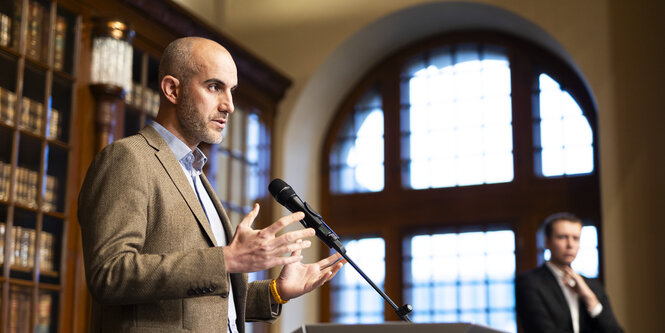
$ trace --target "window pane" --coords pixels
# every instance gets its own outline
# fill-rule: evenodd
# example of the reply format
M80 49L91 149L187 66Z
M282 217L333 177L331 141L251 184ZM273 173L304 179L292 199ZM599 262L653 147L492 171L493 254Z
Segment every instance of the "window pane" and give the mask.
M215 179L214 186L229 216L233 225L237 225L246 213L250 211L256 201L266 196L266 191L270 169L270 142L268 130L265 124L257 113L236 107L229 127L225 129L223 142L216 146L217 152L213 155L216 161L212 165L217 169L212 171Z
M512 127L510 69L507 57L502 51L483 46L468 44L454 48L448 47L418 56L409 61L402 74L402 171L404 186L416 189L435 188L508 182L513 180Z
M414 308L412 319L416 322L455 322L464 321L489 326L511 332L516 332L514 288L515 266L515 236L512 230L476 231L475 232L424 234L415 235L405 239L405 298Z
M375 90L369 90L355 106L353 111L346 120L335 142L330 155L330 182L331 193L375 192L383 190L384 184L384 123L382 105L380 96Z
M384 321L384 299L349 265L345 265L330 282L331 290L331 320L334 322L351 324L356 323L378 323ZM383 238L363 238L353 240L341 239L349 256L379 288L383 288L385 277L385 246Z
M542 73L539 77L539 117L534 122L540 125L534 128L534 141L537 153L536 160L537 173L546 177L591 173L594 169L593 154L593 134L587 119L579 106L569 93L561 89L560 85L548 75Z

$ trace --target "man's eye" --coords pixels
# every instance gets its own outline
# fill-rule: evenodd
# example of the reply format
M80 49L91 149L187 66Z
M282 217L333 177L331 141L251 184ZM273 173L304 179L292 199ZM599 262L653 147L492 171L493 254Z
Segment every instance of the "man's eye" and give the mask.
M215 92L219 90L219 87L216 85L211 85L210 87L209 85L209 90L213 92Z

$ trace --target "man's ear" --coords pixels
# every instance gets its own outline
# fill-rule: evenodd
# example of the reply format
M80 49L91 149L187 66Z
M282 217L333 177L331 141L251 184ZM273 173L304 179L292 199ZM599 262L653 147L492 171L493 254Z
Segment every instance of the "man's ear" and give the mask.
M167 75L162 78L161 82L161 89L166 99L173 104L177 104L178 99L179 95L179 87L180 83L178 79L170 75Z

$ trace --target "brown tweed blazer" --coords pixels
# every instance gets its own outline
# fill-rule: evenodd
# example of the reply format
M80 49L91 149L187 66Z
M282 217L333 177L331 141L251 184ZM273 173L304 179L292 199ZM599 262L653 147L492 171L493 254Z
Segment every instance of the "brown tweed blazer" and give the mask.
M245 320L271 321L275 319L270 306L270 294L268 281L254 282L248 285L246 274L227 274L222 248L217 247L209 224L197 197L170 148L150 125L138 134L112 143L96 156L88 171L79 196L78 213L82 234L86 278L93 300L91 332L226 332L229 286L233 286L238 328L243 333ZM222 205L203 174L202 180L222 219L227 238L232 239L231 225Z

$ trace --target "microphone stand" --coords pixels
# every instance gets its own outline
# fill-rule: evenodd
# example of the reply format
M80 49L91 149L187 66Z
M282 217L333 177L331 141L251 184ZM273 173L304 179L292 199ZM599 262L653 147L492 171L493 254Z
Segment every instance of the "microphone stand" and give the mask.
M345 251L341 251L337 246L330 246L333 248L342 255L342 256L373 288L376 292L380 294L383 299L392 307L395 312L400 318L403 322L412 322L408 316L408 315L413 309L410 304L406 304L401 307L399 307L391 300L389 296L378 287L362 270L353 260L349 258Z
M397 306L348 256L344 247L336 233L325 223L320 215L310 207L308 203L299 198L293 189L281 179L277 178L272 181L268 187L271 194L278 202L292 212L302 211L305 215L304 219L300 221L305 228L310 227L314 229L318 238L330 248L335 250L354 267L354 268L382 297L394 310L401 319L406 322L411 322L408 315L413 309L411 305L407 304L401 307Z

